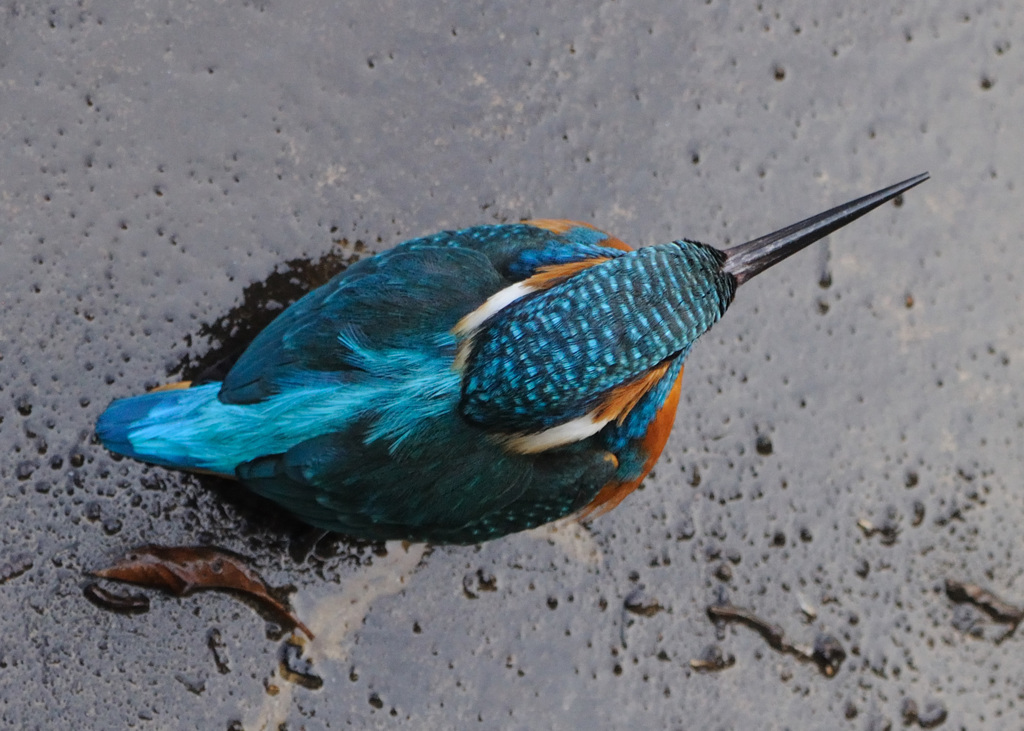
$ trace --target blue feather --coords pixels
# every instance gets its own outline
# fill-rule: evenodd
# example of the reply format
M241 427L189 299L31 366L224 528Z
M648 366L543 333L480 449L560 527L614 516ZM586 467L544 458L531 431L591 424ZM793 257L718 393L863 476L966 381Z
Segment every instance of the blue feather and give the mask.
M210 469L190 457L185 449L169 445L155 449L145 440L136 441L141 430L148 429L159 432L165 428L171 433L183 427L185 432L193 431L192 419L215 401L220 384L206 384L195 388L158 391L114 401L101 415L97 422L96 433L105 446L112 451L126 456L164 466L182 469ZM234 474L231 468L226 474Z
M386 439L392 451L398 451L410 433L431 423L432 419L455 410L460 391L459 375L450 367L455 340L446 333L433 352L420 350L371 350L352 337L339 338L356 371L313 379L302 373L292 373L278 380L278 392L254 404L225 403L217 397L222 384L205 384L194 388L158 392L117 401L102 415L96 430L107 447L137 459L182 469L197 469L232 475L238 465L268 454L283 453L305 440L347 429L351 424L368 418L374 424L366 436L366 443Z

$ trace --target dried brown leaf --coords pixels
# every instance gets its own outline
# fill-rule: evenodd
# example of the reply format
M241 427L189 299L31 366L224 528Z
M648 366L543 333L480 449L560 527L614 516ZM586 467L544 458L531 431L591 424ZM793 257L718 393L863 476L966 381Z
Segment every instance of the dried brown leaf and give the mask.
M314 634L286 606L271 594L266 584L256 572L245 564L243 558L218 548L199 546L164 546L148 545L133 550L115 565L92 573L98 577L166 590L179 596L200 590L225 590L241 592L275 611L311 638Z

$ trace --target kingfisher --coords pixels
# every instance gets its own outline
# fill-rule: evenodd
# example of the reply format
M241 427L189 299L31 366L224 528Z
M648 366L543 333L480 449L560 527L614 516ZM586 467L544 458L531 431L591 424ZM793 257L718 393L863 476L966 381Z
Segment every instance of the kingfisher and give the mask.
M666 444L678 406L684 363L696 340L724 315L738 287L766 269L928 179L924 173L748 242L722 249L686 239L635 249L585 223L550 219L451 230L408 241L356 263L287 308L253 340L221 382L181 383L113 402L99 418L96 431L106 449L153 465L230 477L312 526L364 539L466 544L482 542L571 515L588 519L612 509L641 484Z

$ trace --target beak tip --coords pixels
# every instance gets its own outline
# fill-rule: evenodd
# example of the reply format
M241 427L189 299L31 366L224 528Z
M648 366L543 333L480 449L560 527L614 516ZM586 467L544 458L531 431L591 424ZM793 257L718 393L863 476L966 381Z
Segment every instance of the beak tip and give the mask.
M723 269L733 274L740 284L796 252L817 241L930 178L929 172L924 172L906 180L844 204L770 234L725 250L726 260Z

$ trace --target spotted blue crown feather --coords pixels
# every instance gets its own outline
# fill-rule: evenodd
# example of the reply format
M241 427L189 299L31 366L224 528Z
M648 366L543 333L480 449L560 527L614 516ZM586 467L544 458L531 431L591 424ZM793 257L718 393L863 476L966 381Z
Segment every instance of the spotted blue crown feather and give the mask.
M722 271L723 257L719 251L695 242L679 241L640 250L629 256L617 256L583 271L561 286L526 297L505 308L482 328L468 362L461 409L470 421L493 431L538 431L586 414L598 405L611 389L639 377L660 363L688 351L695 340L723 315L735 292L735 279Z

